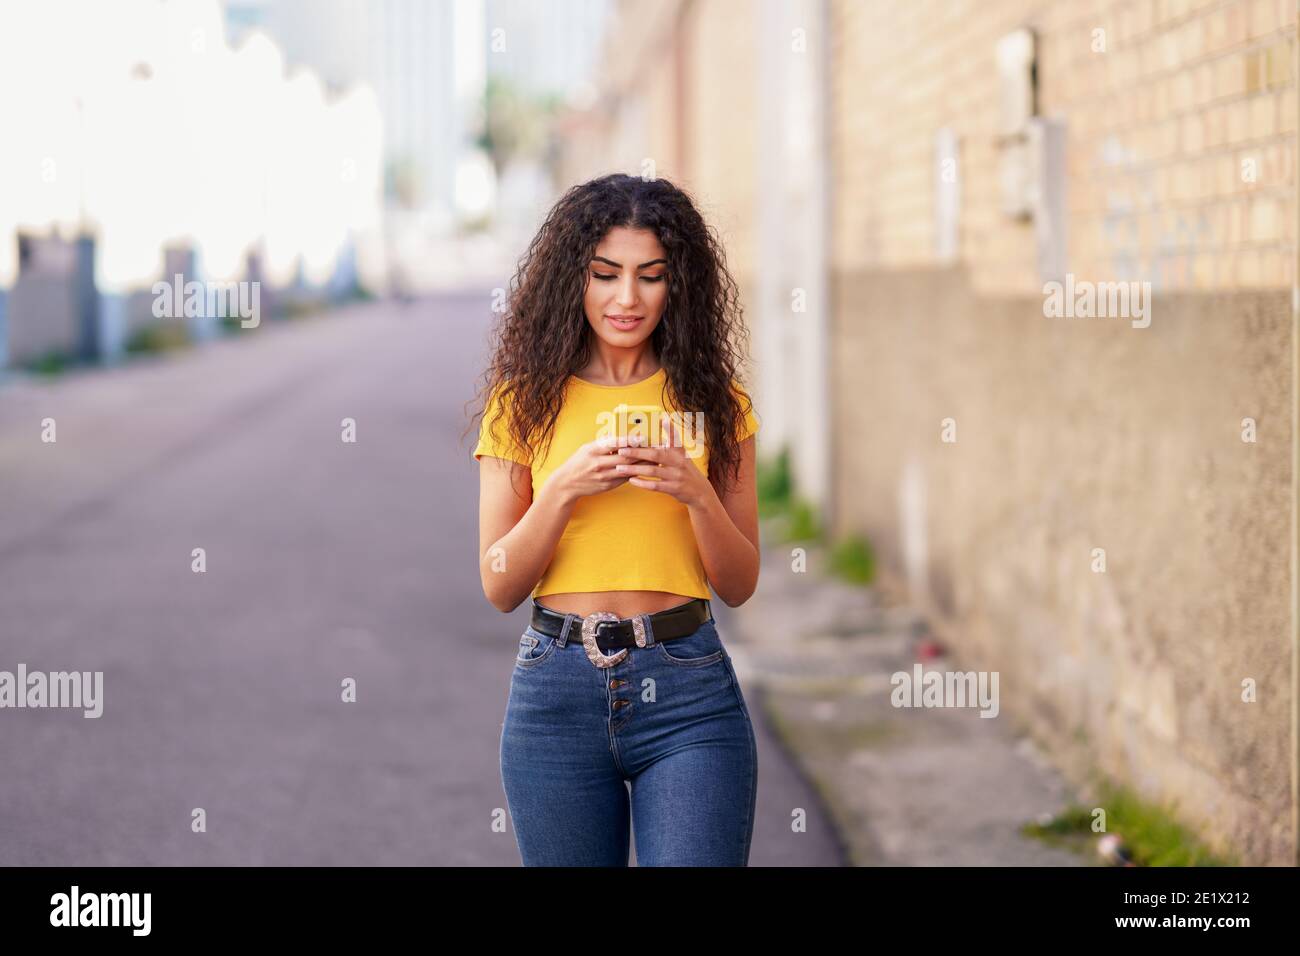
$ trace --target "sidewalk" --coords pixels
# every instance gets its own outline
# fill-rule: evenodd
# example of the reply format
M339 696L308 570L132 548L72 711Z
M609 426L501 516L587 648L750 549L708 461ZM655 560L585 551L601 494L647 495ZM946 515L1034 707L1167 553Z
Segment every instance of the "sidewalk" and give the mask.
M1060 811L1072 795L1029 739L1017 735L1005 709L994 718L980 717L979 707L894 707L892 673L913 671L919 642L927 635L924 621L905 605L891 602L880 590L855 587L822 574L823 554L808 545L807 572L793 572L789 544L764 551L759 589L749 602L732 612L735 625L728 648L742 683L755 688L767 721L822 796L855 865L974 865L1083 866L1094 862L1019 834L1020 825ZM924 660L925 670L966 670L945 655Z

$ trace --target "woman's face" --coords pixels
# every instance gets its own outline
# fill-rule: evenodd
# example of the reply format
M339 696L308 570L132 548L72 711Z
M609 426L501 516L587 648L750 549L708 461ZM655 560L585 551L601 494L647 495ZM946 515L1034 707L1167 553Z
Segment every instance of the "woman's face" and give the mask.
M585 316L598 337L610 345L622 348L637 347L649 337L659 322L667 297L667 269L666 252L651 230L616 227L610 230L598 244L588 268L584 305ZM621 316L635 317L626 322L617 321Z

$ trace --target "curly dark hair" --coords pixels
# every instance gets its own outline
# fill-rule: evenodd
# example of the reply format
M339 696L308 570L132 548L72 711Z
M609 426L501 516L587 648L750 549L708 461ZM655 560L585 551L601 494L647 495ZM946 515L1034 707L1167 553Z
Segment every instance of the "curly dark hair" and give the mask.
M737 479L740 465L739 436L746 412L732 383L748 390L737 375L749 341L736 283L728 271L722 244L684 190L668 181L613 173L570 188L553 207L519 263L509 289L503 313L490 334L491 362L483 377L479 411L473 418L481 420L493 391L501 389L501 409L489 427L494 430L510 402L512 441L532 457L540 444L547 454L568 378L587 367L594 334L585 317L583 305L590 261L600 240L614 227L651 229L667 252L667 295L664 311L649 340L666 374L666 387L676 410L704 413L706 442L709 450L708 478L720 495Z

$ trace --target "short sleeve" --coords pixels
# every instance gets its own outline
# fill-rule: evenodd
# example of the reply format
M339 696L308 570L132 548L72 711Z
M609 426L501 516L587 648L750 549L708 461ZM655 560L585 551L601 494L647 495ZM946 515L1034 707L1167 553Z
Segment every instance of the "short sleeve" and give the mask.
M740 401L745 417L743 427L738 437L738 441L742 442L757 433L761 423L755 412L749 395L739 385L735 385L735 390Z
M509 402L506 403L506 414L492 427L501 407L499 386L490 396L483 415L481 423L479 440L473 452L474 459L479 460L484 455L510 460L526 466L530 466L530 459L514 441L509 432L510 423Z

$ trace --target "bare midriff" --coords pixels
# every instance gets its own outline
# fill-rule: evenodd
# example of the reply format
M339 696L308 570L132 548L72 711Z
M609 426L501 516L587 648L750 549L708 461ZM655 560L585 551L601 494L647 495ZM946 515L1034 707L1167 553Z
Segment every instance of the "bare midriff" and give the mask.
M659 591L638 590L634 591L621 590L615 591L558 593L541 595L535 600L546 608L563 613L573 613L584 617L597 611L609 611L625 619L640 614L654 613L692 601L694 597Z

